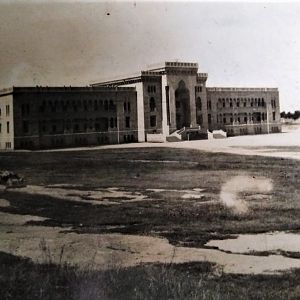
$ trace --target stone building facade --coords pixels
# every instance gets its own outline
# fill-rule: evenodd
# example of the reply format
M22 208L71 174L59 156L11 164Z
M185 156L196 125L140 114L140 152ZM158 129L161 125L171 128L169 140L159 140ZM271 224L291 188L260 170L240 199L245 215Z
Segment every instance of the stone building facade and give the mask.
M167 62L162 66L144 71L138 76L97 83L84 87L14 87L0 91L0 149L36 149L124 143L128 142L159 141L164 141L173 136L201 138L207 138L209 131L223 129L229 136L237 135L281 132L280 118L279 93L277 88L232 88L206 87L208 73L198 73L198 63L180 62Z
M164 66L141 72L140 76L116 80L94 84L94 86L107 86L111 87L122 86L133 86L137 88L138 110L141 122L139 126L141 132L140 141L147 140L147 135L161 133L164 139L176 132L182 134L189 131L198 131L198 136L204 136L209 131L223 129L229 136L238 135L281 132L279 98L278 88L232 88L206 87L208 73L198 73L198 63L178 62L166 62Z
M137 109L136 92L134 88L122 87L118 88L94 87L14 87L0 92L0 107L1 111L0 122L1 126L0 141L0 149L36 149L108 144L112 144L137 141Z

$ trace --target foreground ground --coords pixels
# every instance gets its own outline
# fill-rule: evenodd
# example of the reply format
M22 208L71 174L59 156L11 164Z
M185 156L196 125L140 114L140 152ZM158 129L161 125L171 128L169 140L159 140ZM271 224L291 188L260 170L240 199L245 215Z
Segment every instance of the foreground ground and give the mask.
M298 299L300 295L298 288L299 271L272 275L249 275L234 274L233 266L227 273L225 264L220 268L213 263L174 264L187 261L184 257L184 249L202 249L209 240L231 238L234 234L286 231L299 232L300 204L299 161L279 158L201 152L197 150L160 148L140 148L136 149L114 149L86 151L39 153L2 153L0 157L1 169L13 170L26 178L27 188L2 190L0 208L1 259L0 290L4 299L32 299L159 299L185 299ZM80 248L87 240L68 240L67 236L107 237L111 240L125 234L134 237L165 238L177 248L165 260L163 264L142 266L139 262L163 262L160 255L151 259L151 245L144 249L137 247L142 243L133 241L130 246L119 239L110 245L106 239L97 245L103 252L94 257L94 264L104 265L99 259L109 253L111 258L110 264L115 264L113 270L100 269L84 271L68 264L68 246L81 255L72 259L79 264L84 257L92 255L88 248ZM242 191L237 187L240 196L247 205L247 210L237 211L220 200L222 189L231 178L246 180L253 178L266 184L271 182L272 189L259 186L257 191L249 190ZM281 258L299 257L299 251L280 251ZM260 251L243 255L245 261L249 255L261 257L275 252ZM43 264L37 264L14 256L27 256ZM176 251L183 255L178 260ZM133 262L133 254L139 261ZM141 282L136 284L137 276ZM65 233L66 239L60 237ZM3 252L15 255L9 256Z

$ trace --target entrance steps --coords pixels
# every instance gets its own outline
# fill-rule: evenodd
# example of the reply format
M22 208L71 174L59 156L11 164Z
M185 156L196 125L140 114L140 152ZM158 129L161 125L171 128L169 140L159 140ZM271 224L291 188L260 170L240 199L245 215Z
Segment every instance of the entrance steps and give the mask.
M173 133L166 137L166 140L169 142L178 142L184 140L193 140L208 139L208 133L202 129L200 128L202 127L199 126L195 127L184 127L180 129L173 132Z

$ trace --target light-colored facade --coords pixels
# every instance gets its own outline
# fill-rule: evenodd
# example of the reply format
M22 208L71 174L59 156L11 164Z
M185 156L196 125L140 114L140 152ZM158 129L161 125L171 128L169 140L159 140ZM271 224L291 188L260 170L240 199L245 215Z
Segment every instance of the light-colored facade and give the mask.
M147 138L148 134L162 133L165 138L178 130L181 134L187 131L201 127L196 138L204 135L209 131L222 129L229 135L237 135L281 132L279 98L278 88L234 88L206 87L208 73L198 73L198 63L166 62L164 66L141 72L141 76L116 80L94 84L94 86L138 86L137 92L138 108L143 125L144 137L140 136L141 141Z
M166 62L163 66L141 72L139 76L98 83L85 87L16 87L0 91L0 149L34 149L122 143L140 141L164 141L171 137L178 136L182 138L207 138L209 131L222 129L229 135L255 134L277 132L281 132L279 100L279 93L277 88L226 88L206 87L208 73L198 73L198 64L185 62Z

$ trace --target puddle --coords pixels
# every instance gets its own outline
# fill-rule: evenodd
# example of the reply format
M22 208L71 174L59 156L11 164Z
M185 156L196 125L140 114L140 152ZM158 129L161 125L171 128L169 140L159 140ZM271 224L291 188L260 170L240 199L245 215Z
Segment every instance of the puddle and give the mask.
M156 193L163 193L174 192L180 194L182 199L200 199L204 197L204 195L202 192L206 190L204 189L198 188L179 190L181 189L162 189L156 188L158 189L146 189L146 191L148 191Z
M10 206L10 202L8 200L4 199L0 199L0 207L9 207Z
M8 213L0 212L0 225L23 225L30 221L43 221L48 219L46 218L41 217L37 216L27 215L22 215L12 214ZM0 242L1 244L1 240Z
M19 192L36 195L43 195L50 196L56 198L65 200L81 202L88 203L95 205L99 204L103 205L120 204L126 202L135 202L144 200L149 197L138 192L125 191L115 187L91 190L84 190L72 189L68 186L67 188L63 188L59 186L52 187L28 185L28 186L20 188L14 189L14 192Z
M126 160L126 162L137 163L149 163L153 164L154 163L171 164L177 164L192 165L194 166L200 164L197 162L189 161L185 161L183 164L183 161L169 160L144 160L140 159L138 160L134 160L130 159L132 160ZM118 160L122 162L125 160Z
M248 212L249 207L249 203L246 199L242 199L241 193L245 192L249 193L249 192L257 194L258 193L262 194L263 193L269 193L273 187L272 182L270 179L263 177L238 176L237 176L230 179L222 185L220 195L220 200L222 204L231 209L233 213L239 214L243 214Z
M215 240L210 241L204 246L209 246L216 247L221 250L228 251L235 253L250 253L254 251L257 252L273 251L300 252L300 234L281 232L271 232L273 233L253 234L249 234L237 235L237 239Z
M292 268L300 268L300 260L286 257L279 255L261 256L226 253L216 249L180 247L172 246L166 239L154 237L134 235L110 234L77 234L73 232L66 232L68 228L61 232L61 228L54 227L32 226L17 226L13 227L4 225L0 227L0 250L15 255L28 257L37 262L45 262L45 260L50 260L55 263L66 262L84 267L91 267L97 269L105 269L115 267L126 267L133 266L143 263L175 263L198 262L206 261L217 264L222 267L225 273L248 274L273 274L282 271L286 271ZM45 258L45 252L41 248L41 241L48 248L47 255ZM289 250L297 248L290 246ZM210 244L215 243L218 241L211 241ZM63 254L61 260L61 254L63 248Z

